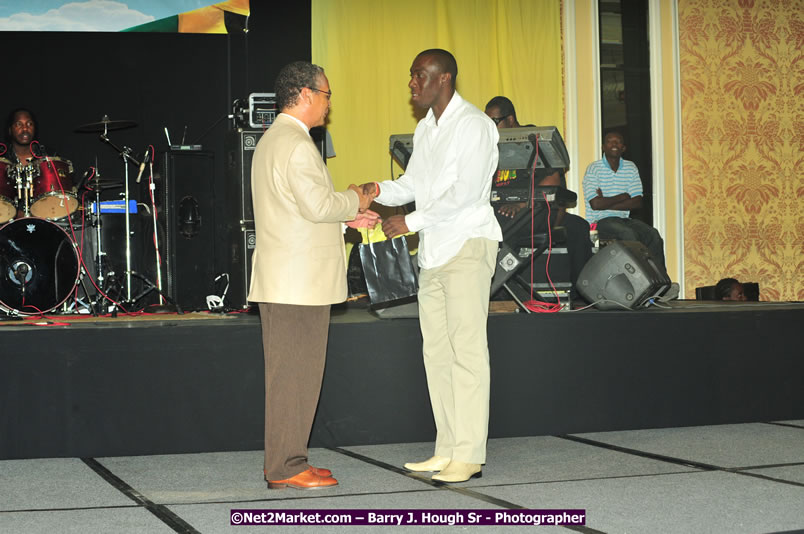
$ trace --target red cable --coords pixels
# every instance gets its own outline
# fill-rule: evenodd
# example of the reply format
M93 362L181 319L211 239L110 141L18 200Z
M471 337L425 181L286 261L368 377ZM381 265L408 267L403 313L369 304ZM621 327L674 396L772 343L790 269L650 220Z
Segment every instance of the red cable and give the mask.
M523 303L528 310L539 313L552 313L560 311L561 306L557 291L553 283L549 274L549 265L552 249L552 232L550 220L551 210L550 205L547 201L546 195L542 193L544 201L547 205L548 251L545 270L547 278L554 292L557 302L555 303L548 303L537 301L533 298L533 287L534 281L533 274L534 258L533 254L534 246L534 239L533 234L535 219L535 169L538 161L539 147L538 143L540 135L536 134L535 147L535 154L531 170L531 193L530 197L531 221L531 244L530 267L530 300Z

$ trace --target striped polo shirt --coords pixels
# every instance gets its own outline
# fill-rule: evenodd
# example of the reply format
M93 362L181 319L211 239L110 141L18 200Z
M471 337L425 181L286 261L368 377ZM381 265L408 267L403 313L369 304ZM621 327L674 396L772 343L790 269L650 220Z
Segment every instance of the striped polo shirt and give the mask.
M588 222L593 223L608 217L614 217L629 218L630 211L624 210L592 210L589 201L597 196L597 188L601 189L604 197L612 197L622 193L628 193L631 197L642 196L643 192L642 184L637 167L633 162L620 158L618 170L614 173L604 155L601 160L595 161L588 166L584 176L582 185L586 210L585 217Z

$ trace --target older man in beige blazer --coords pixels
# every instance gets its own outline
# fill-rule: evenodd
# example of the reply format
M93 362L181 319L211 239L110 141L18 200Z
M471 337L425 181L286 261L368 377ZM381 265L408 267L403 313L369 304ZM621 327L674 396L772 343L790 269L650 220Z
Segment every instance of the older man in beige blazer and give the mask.
M294 62L281 69L276 82L277 105L281 112L257 145L252 164L252 188L257 241L253 259L253 274L248 299L259 304L262 328L265 366L265 456L264 473L269 488L314 489L338 484L328 469L311 467L308 462L307 446L323 377L331 304L345 301L347 292L342 221L360 219L373 198L354 186L343 192L336 192L326 165L308 133L310 128L323 125L330 106L331 91L323 69L307 62Z

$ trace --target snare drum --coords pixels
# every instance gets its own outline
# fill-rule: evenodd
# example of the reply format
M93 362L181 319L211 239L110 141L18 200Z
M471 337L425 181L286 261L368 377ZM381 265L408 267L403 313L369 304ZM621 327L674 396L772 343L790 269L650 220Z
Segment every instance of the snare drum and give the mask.
M16 310L23 315L35 315L49 311L61 305L72 293L78 284L79 266L76 248L66 233L54 223L42 219L32 218L21 218L7 224L0 229L0 309Z
M70 161L56 157L38 160L32 163L36 168L36 175L33 181L33 201L31 205L31 214L37 217L48 219L58 219L66 217L76 211L78 204L76 191L72 184L73 166Z
M17 210L15 198L16 198L16 186L11 179L9 171L13 168L12 162L4 158L0 158L0 223L6 222L13 218L16 214Z

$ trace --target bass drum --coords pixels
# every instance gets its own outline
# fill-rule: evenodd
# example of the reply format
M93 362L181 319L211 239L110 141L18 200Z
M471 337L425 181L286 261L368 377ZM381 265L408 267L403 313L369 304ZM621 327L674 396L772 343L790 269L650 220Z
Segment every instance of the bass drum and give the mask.
M46 220L35 218L23 218L11 222L0 228L0 306L5 310L25 315L36 315L47 312L61 305L73 292L78 284L79 274L79 264L76 248L66 233L56 225Z

